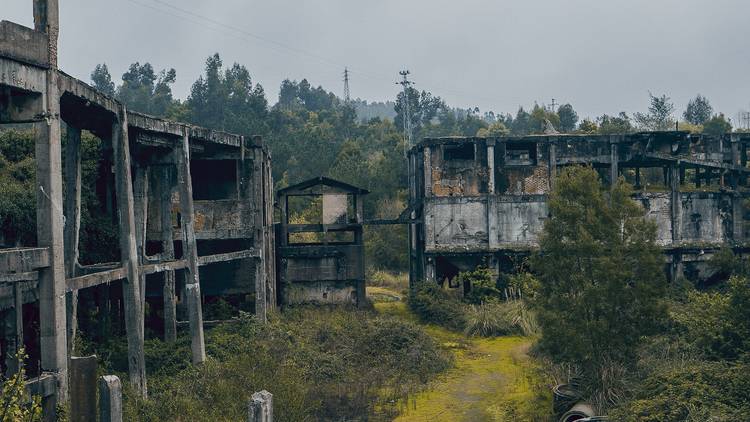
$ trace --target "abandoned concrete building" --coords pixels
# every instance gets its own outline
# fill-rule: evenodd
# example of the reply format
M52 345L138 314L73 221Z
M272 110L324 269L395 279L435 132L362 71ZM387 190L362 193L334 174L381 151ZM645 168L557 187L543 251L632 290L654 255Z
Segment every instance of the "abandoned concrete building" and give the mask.
M277 252L278 284L284 304L316 303L327 304L346 304L363 305L365 300L365 276L363 230L363 195L368 194L366 190L325 177L319 177L279 190L277 194L282 220L277 226ZM315 210L313 215L300 216L294 211Z
M70 341L76 331L77 309L97 309L99 318L122 328L127 335L129 378L136 391L147 394L143 345L145 308L160 310L165 340L175 339L179 312L186 316L192 341L192 361L198 363L205 359L201 300L209 296L238 296L247 300L253 297L255 314L263 321L267 310L276 306L272 184L269 153L260 138L240 136L160 119L137 113L57 69L58 0L33 0L34 29L5 21L0 22L0 126L24 127L34 132L37 186L36 244L0 249L0 314L3 320L2 359L5 373L17 371L12 356L18 346L25 345L30 356L31 391L44 397L45 415L54 415L55 403L68 400L68 363L75 352ZM98 138L103 145L96 191L106 208L101 212L116 221L119 228L119 261L80 265L78 256L81 219L81 146L82 130ZM118 245L101 245L115 250Z
M658 132L623 135L551 135L487 138L446 138L426 139L409 151L410 206L412 222L410 229L410 279L434 281L456 287L454 277L460 272L485 264L496 274L512 272L537 245L537 238L548 215L546 200L558 171L565 166L590 164L599 172L602 180L609 182L621 176L635 186L634 199L642 204L648 217L657 223L659 244L664 250L666 271L672 279L683 276L690 280L704 280L712 275L705 262L721 246L730 246L738 253L746 252L748 212L744 204L749 194L747 156L750 134L736 134L714 137L678 132Z

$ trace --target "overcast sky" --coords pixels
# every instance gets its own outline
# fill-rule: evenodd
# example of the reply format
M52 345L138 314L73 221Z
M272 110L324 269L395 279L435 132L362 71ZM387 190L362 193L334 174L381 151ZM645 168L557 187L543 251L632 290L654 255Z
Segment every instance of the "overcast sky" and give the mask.
M304 78L340 95L343 90L342 74L344 66L351 68L351 96L371 100L394 99L399 70L409 68L417 87L443 97L451 105L514 113L520 104L528 108L534 103L571 102L582 117L643 110L648 106L648 92L670 95L681 114L688 99L700 93L708 97L716 109L734 119L739 109L750 109L750 2L746 0L495 0L307 0L61 0L60 67L85 82L96 63L107 63L116 81L133 61L150 62L157 69L175 67L178 78L173 90L178 97L185 98L209 55L218 51L226 64L238 62L248 67L256 82L263 84L270 102L275 104L281 80ZM0 19L33 25L31 0L0 0Z

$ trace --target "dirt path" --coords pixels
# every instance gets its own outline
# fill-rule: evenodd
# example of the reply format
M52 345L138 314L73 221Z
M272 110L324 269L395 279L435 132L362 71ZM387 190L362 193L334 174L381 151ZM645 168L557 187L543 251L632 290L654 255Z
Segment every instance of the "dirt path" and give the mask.
M533 360L526 354L533 341L524 337L469 338L434 325L424 325L428 333L444 346L453 351L457 365L437 380L425 391L412 398L396 422L439 421L545 421L551 407L551 400L540 380ZM368 293L376 302L375 307L379 312L415 321L399 294L387 289L368 287Z

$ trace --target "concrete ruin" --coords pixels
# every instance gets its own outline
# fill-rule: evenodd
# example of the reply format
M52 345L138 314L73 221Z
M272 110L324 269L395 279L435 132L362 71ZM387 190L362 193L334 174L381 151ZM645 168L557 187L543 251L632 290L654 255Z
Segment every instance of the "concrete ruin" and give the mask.
M34 29L5 21L0 22L0 125L29 128L34 132L37 185L37 244L26 247L0 249L0 314L4 323L2 358L6 372L15 372L12 356L23 343L40 363L29 389L44 397L45 416L54 416L55 404L68 401L68 368L79 309L98 308L102 319L123 320L128 343L129 381L144 397L147 393L144 357L144 311L146 303L163 309L164 338L169 341L176 337L178 304L188 317L194 364L205 360L202 313L202 301L207 296L237 295L254 298L254 309L260 321L276 305L272 185L269 153L260 138L236 135L156 118L127 110L124 105L57 69L58 0L33 0ZM81 266L78 255L81 214L81 131L89 131L103 142L102 172L96 186L109 215L119 223L120 261ZM38 324L38 333L23 332L31 320ZM94 292L79 304L78 292ZM67 134L64 151L62 147L62 130Z
M363 227L363 196L369 191L326 177L318 177L277 191L278 202L281 212L281 221L277 226L277 236L278 242L277 257L279 295L285 305L308 303L327 304L350 304L359 306L365 303L365 277ZM292 215L301 210L316 210L310 215Z
M672 280L682 276L693 281L704 280L712 275L705 264L708 259L720 247L729 246L737 253L747 252L749 214L744 204L750 192L747 187L749 134L733 134L717 137L679 132L655 132L623 135L547 135L516 137L478 138L453 137L426 139L409 151L410 232L410 279L444 283L458 289L453 280L458 273L484 264L497 274L513 272L522 259L537 247L537 238L548 215L547 198L557 173L563 166L592 165L607 184L622 176L636 187L634 199L642 204L648 217L656 222L658 229L658 243L663 249L667 271Z

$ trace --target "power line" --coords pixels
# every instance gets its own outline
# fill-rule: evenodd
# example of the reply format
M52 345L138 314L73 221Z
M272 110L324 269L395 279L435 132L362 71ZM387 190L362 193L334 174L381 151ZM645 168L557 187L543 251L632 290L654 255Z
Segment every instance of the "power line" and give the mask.
M200 22L196 22L195 18L209 23L220 28L211 28L215 30L224 29L226 33L232 33L232 35L241 35L244 40L250 38L273 45L286 52L301 55L327 65L334 66L340 69L341 64L323 56L253 33L243 29L197 13L192 11L172 4L163 0L150 0L181 14L176 14L136 0L127 0L131 3L157 11L202 26L204 24ZM496 101L496 99L470 93L436 84L431 85L437 87L436 92L443 92L452 93L470 100L479 99L487 101ZM373 80L387 81L391 79L380 75L376 75L350 68L348 73L354 73Z

